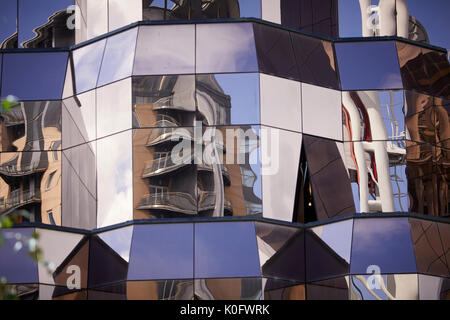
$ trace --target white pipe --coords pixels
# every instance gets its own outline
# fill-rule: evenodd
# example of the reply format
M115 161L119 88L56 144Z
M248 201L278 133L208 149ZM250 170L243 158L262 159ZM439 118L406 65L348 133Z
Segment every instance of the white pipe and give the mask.
M409 13L407 5L405 0L396 0L397 22L397 36L407 38L409 38Z
M380 32L380 36L391 36L396 35L397 28L395 12L396 4L396 0L379 0L379 14Z

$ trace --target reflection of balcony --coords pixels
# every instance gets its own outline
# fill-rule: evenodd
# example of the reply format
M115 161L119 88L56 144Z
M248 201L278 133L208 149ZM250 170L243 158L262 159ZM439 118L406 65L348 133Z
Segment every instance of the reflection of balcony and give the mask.
M10 194L6 201L0 205L0 209L3 214L6 214L22 206L35 202L41 202L40 190L28 190L24 191L18 190L13 190Z
M224 178L224 182L228 185L231 183L230 176L227 166L221 165L222 174ZM213 172L213 165L207 164L203 162L197 165L198 172L199 171Z
M164 193L148 194L144 196L139 205L137 209L144 210L165 210L180 213L192 215L196 214L196 208L197 210L195 199L190 194L181 192L166 192Z
M23 176L33 174L37 172L41 172L46 170L48 166L48 161L44 161L42 160L38 162L37 162L24 166L17 166L16 164L12 165L4 164L0 166L0 174L2 174L8 176Z
M146 145L148 147L154 146L163 143L170 141L174 141L176 142L181 139L192 140L193 138L193 128L174 128L162 127L160 128L153 129L150 135ZM158 125L158 121L156 125Z
M148 161L145 163L145 167L143 173L142 178L147 178L164 174L174 171L182 167L187 166L193 163L193 155L189 154L182 156L174 163L170 152L165 155L159 158Z
M212 210L215 208L216 202L216 192L212 191L200 191L199 194L198 209L199 213L201 211ZM224 199L224 211L233 212L233 210L231 202L226 199Z
M174 96L172 95L173 96L163 97L161 98L154 103L153 110L157 111L166 110L170 110L183 111L190 112L195 111L195 107L192 105L193 106L189 106L177 105L174 101ZM187 92L180 92L179 95L181 99L181 96L185 96L187 101L188 100L193 100L192 95L194 94L190 91L185 91Z

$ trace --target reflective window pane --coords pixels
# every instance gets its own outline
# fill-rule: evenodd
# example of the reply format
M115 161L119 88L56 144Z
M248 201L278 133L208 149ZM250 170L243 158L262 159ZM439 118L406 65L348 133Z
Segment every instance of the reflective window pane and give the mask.
M295 282L284 281L276 279L270 278L268 279L263 279L263 284L265 281L264 294L264 300L306 300L306 295L305 284L299 284ZM272 283L276 283L275 287Z
M109 0L108 5L108 13L109 31L113 31L119 28L130 24L134 22L142 20L142 0L129 0L125 2L121 0Z
M108 32L108 0L102 0L90 1L88 0L86 4L86 9L84 12L86 13L87 31L87 40L91 39L98 36L102 35Z
M295 58L290 36L288 31L283 30L259 24L253 24L259 66L259 70L266 73L297 80L299 79Z
M362 275L356 275L350 276L351 287L350 288L350 300L418 300L419 296L418 281L418 274L379 274L374 276Z
M311 283L307 285L307 300L349 300L349 277L339 277L341 278L330 279Z
M88 300L126 300L126 282L120 282L118 283L96 287L88 291Z
M426 80L428 77L425 67L425 62L422 48L420 47L407 44L401 42L397 42L396 45L398 53L400 67L403 83L405 89L415 89L421 91L427 91L428 87L428 81Z
M101 67L97 86L102 86L108 83L128 77L132 74L133 65L138 27L134 28L110 37L107 40L105 51Z
M96 86L104 51L106 42L105 39L93 43L89 45L80 48L73 51L73 61L75 72L74 70L75 76L76 92L79 93L95 88Z
M336 43L335 46L340 75L341 84L342 90L364 90L387 89L393 89L402 88L402 84L398 62L397 54L394 42L364 42Z
M133 240L131 248L129 269L128 272L128 280L163 279L193 279L193 256L194 252L193 231L193 224L158 224L156 225L136 225L134 228Z
M195 73L195 25L172 25L170 26L141 26L139 29L138 41L134 66L133 74L138 75L147 75L176 74Z
M261 300L261 290L262 282L260 278L231 278L229 279L195 279L194 285L195 287L195 298L199 300Z
M36 262L29 256L28 251L27 241L31 239L34 229L32 228L13 228L11 229L4 229L0 230L0 237L4 240L0 248L0 255L3 259L0 259L0 274L7 279L8 283L38 283L38 267Z
M258 66L252 24L248 23L222 24L219 23L215 24L200 24L196 26L196 73L241 72L253 72L258 71Z
M17 47L17 27L16 23L17 19L17 0L4 0L0 5L0 49L13 48Z
M409 226L408 218L381 218L375 219L371 219L356 219L354 223L352 248L351 265L350 270L351 274L368 274L373 273L372 266L375 265L381 270L377 273L412 273L417 271Z
M441 277L436 277L425 275L419 274L419 300L448 300L450 296L450 279Z
M97 163L98 177L97 194L98 198L97 213L97 227L102 227L130 220L132 219L132 162L131 131L127 131L122 133L98 140L97 143Z
M198 121L202 120L204 124L209 125L242 124L258 124L260 121L260 101L259 76L257 73L245 74L241 73L237 74L196 75L196 86L197 108L199 114Z
M181 280L168 280L146 281L128 281L126 285L127 300L194 300L194 280L184 279Z
M61 99L64 82L68 54L65 52L50 52L46 53L27 53L5 54L3 58L2 91L2 96L12 95L16 96L20 100L42 100Z
M446 53L442 52L435 51L423 48L422 50L424 54L425 67L427 75L429 80L428 81L430 85L429 90L430 93L436 96L440 96L450 98L450 64Z
M238 277L256 277L261 275L259 264L254 224L248 222L224 223L197 223L195 226L195 278L215 278Z

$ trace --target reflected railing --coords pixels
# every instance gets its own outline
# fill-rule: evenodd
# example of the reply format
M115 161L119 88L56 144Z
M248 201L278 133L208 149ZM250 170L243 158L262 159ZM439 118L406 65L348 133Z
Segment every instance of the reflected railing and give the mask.
M0 165L0 174L3 174L9 176L22 176L32 174L36 172L38 172L45 171L48 167L48 161L44 160L40 160L39 162L35 162L28 165L23 166L13 165L6 164Z
M216 192L212 191L200 191L199 193L198 210L201 211L211 210L215 208L216 202ZM228 199L224 199L224 210L226 211L233 212L233 208L231 203Z
M193 128L183 128L165 127L161 127L152 130L147 142L146 146L150 147L169 141L177 141L183 139L192 140L194 135ZM157 124L158 126L158 121Z
M41 200L40 189L32 189L30 190L15 190L10 192L9 196L4 203L0 204L0 210L4 213L11 211L17 208L30 203L34 202L38 202Z
M147 194L143 197L137 209L144 210L148 210L155 209L171 211L186 214L193 215L197 213L197 207L196 202L193 196L188 193L180 192L164 192L166 193Z
M145 178L160 175L174 171L182 167L189 165L193 163L193 155L191 154L181 155L179 159L174 163L173 161L171 152L167 152L166 154L156 159L151 160L145 162L145 165L142 177Z

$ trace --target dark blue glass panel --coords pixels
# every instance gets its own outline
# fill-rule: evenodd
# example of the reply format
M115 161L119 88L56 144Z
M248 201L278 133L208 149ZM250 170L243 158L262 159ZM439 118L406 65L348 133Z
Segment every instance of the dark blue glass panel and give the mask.
M355 219L354 226L352 246L351 265L350 270L351 274L365 274L374 273L367 269L370 266L378 266L381 273L415 273L417 271L408 218L377 218L369 219Z
M3 61L2 90L2 96L12 95L16 96L20 100L48 100L61 99L66 69L68 52L53 52L51 53L25 53L5 54Z
M402 88L402 84L396 48L394 42L364 42L336 43L335 45L338 64L340 74L341 86L343 90L362 90L393 89Z
M29 256L27 247L26 246L26 240L31 239L34 228L14 228L12 229L5 229L0 231L0 237L4 240L0 248L0 277L5 277L9 283L38 283L38 268L36 262ZM17 245L18 242L23 245Z
M161 279L178 279L193 278L193 224L161 224L159 225L138 225L134 227L133 240L131 248L129 269L128 270L128 280Z
M17 0L2 0L0 3L0 49L7 47L9 47L10 40L11 38L17 30L16 22L17 20Z
M215 278L238 277L252 277L261 275L259 264L258 250L255 232L254 224L249 222L237 222L229 223L221 222L219 223L197 223L195 226L195 278Z

